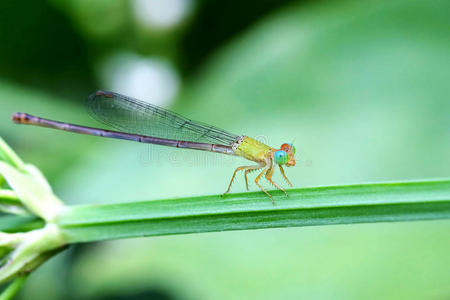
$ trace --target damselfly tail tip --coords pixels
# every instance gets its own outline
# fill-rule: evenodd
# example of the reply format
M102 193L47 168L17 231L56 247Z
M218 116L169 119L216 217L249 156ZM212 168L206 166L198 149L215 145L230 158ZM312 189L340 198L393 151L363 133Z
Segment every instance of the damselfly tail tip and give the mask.
M30 120L31 116L25 113L17 112L12 115L12 118L13 122L20 124L21 123L26 123Z

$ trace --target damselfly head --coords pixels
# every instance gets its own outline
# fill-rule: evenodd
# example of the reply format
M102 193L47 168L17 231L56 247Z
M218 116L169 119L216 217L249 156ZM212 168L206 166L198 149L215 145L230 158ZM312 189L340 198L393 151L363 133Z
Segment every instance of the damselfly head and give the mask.
M295 152L295 148L292 144L288 143L286 143L281 145L280 150L277 150L274 154L274 159L277 164L281 165L285 165L289 167L291 166L295 166L295 160L294 156Z

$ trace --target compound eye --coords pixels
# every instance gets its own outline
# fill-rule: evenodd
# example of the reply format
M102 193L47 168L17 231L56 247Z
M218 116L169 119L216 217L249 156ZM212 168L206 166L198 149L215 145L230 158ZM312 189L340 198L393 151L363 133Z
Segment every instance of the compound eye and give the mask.
M282 150L279 150L275 152L274 155L275 162L280 165L284 165L285 164L289 161L289 157L287 153L286 152Z

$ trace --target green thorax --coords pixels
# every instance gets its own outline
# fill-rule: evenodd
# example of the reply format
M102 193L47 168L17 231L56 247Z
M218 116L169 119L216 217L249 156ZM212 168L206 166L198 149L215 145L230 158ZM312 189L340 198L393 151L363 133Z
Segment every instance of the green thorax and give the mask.
M246 136L242 136L233 146L234 152L235 155L244 157L245 158L257 162L265 162L267 157L269 157L271 152L274 150L270 147L252 138Z

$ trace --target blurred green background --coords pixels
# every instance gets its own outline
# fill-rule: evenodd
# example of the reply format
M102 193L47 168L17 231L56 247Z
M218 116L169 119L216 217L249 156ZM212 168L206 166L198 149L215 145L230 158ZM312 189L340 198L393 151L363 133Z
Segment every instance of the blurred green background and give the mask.
M234 133L255 137L275 147L293 140L297 150L297 166L286 171L295 187L450 177L450 1L248 1L155 0L115 1L62 0L16 2L8 0L0 3L0 134L25 160L38 166L47 176L58 195L68 204L124 202L223 193L235 167L246 163L241 159L213 154L104 139L12 124L10 117L13 112L20 111L74 123L99 126L88 115L84 107L84 97L96 89L113 90L170 108L193 119L210 123ZM434 221L297 228L200 234L123 240L74 246L51 260L31 276L18 298L23 299L432 299L450 299L450 221ZM240 176L232 189L236 192L244 191L244 181Z

